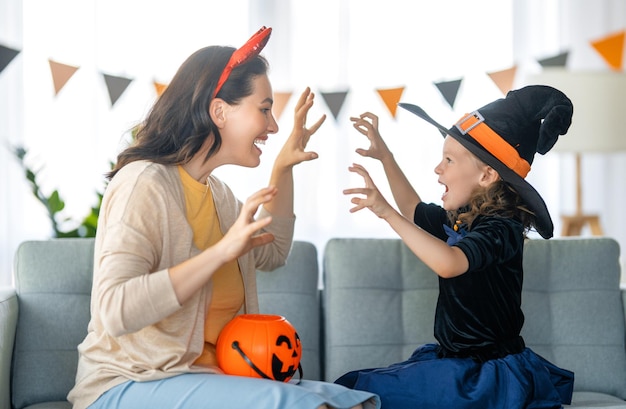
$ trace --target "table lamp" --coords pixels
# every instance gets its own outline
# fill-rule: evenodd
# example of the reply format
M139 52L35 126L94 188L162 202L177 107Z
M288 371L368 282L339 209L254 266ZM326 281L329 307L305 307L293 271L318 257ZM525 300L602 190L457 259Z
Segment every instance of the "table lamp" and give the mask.
M626 149L626 136L623 131L626 120L626 74L615 72L585 72L569 71L563 68L545 68L539 73L526 75L524 83L529 84L543 84L552 86L564 92L573 102L574 112L571 126L567 134L559 139L551 151L575 153L576 209L574 215L562 215L562 236L579 236L584 226L589 225L592 235L603 235L598 215L582 213L581 155L585 153L610 153Z

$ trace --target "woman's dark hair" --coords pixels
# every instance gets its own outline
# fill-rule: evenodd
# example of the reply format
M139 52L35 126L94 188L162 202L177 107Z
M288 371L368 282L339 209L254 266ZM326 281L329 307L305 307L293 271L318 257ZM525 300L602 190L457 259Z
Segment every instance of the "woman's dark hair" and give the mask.
M524 227L525 235L535 224L535 215L525 204L515 189L506 182L500 180L493 183L485 189L479 189L474 192L470 199L469 205L455 212L448 212L449 220L454 224L458 221L467 225L470 230L471 225L478 216L490 216L510 218L514 218L520 221Z
M221 73L235 49L231 47L209 46L196 51L182 64L166 89L153 106L143 123L137 126L133 143L118 155L116 166L106 175L110 180L126 164L139 160L149 160L157 163L169 165L187 163L201 148L207 137L215 139L205 159L209 158L219 150L222 140L218 129L212 121L208 111L212 96ZM233 69L217 96L230 104L234 105L253 93L253 78L266 74L268 69L267 60L261 56L257 56Z

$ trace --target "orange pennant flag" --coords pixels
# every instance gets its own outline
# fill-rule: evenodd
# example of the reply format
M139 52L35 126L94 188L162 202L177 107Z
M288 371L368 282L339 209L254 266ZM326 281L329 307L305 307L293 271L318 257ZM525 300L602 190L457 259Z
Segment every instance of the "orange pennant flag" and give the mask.
M274 92L274 99L272 108L274 115L277 121L281 117L282 113L288 102L293 92Z
M78 69L80 67L77 67L59 63L49 59L50 68L52 74L55 91L55 95L57 95L67 82L74 74Z
M512 66L514 67L504 70L495 72L487 73L487 74L504 95L505 95L512 89L514 81L517 68L516 66Z
M160 83L156 81L153 81L153 84L158 97L160 97L167 87L167 84Z
M396 117L397 105L404 91L405 87L398 87L400 88L380 89L376 90L382 99L394 119Z
M619 32L591 42L591 44L613 70L620 71L622 68L624 41L626 31L623 30Z

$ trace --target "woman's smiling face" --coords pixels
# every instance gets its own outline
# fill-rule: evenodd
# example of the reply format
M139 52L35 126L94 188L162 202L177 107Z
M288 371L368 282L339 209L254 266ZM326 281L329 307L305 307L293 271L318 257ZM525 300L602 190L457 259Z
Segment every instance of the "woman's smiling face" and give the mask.
M435 169L435 173L439 176L438 182L445 186L445 191L442 196L443 208L449 211L454 211L468 204L471 196L477 187L491 183L488 179L490 167L481 161L455 139L451 136L447 136L444 142L442 159Z
M253 93L242 99L238 105L230 105L226 108L224 126L220 131L222 138L222 144L219 154L226 158L224 162L247 167L255 167L259 165L262 152L258 145L264 145L269 135L278 132L278 125L272 113L273 97L272 88L267 75L259 75L253 79Z

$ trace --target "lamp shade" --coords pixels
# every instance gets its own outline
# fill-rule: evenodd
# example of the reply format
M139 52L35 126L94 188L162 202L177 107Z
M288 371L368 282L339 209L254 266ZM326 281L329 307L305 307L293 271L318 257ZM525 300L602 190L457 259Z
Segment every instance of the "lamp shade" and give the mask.
M574 110L571 127L565 136L560 136L552 151L565 152L611 152L626 150L626 74L614 72L579 72L558 68L545 68L541 73L526 75L524 82L529 85L534 84L549 85L562 91L572 100Z

